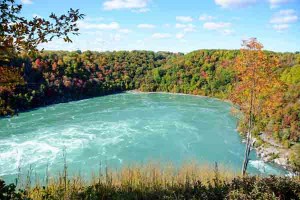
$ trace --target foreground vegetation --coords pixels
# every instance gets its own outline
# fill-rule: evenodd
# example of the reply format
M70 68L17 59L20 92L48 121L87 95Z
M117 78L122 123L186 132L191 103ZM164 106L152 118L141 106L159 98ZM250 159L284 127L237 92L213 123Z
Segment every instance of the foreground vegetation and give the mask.
M265 177L247 176L242 178L237 176L225 169L220 168L216 165L213 167L209 166L201 167L195 164L189 164L177 169L171 166L167 166L163 167L155 164L149 164L144 166L133 166L124 168L119 171L111 171L106 168L93 175L90 181L80 175L71 177L69 176L66 168L58 177L52 178L47 176L43 182L45 184L41 184L40 180L35 180L35 184L31 182L30 177L26 177L25 182L18 182L17 186L14 184L6 185L0 179L0 199L31 199L35 200L46 199L143 199L300 199L300 181L299 177L290 178L284 177Z

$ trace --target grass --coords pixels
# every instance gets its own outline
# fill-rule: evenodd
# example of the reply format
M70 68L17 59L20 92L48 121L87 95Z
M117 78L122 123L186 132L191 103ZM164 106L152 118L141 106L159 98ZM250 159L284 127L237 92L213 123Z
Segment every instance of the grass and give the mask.
M5 185L0 183L0 199L32 199L36 200L49 199L64 199L68 200L79 199L300 199L300 181L299 177L290 178L284 177L258 177L256 176L240 177L225 167L219 166L200 165L192 162L177 168L172 165L161 165L157 163L150 163L143 165L133 165L124 167L119 170L111 170L106 167L99 167L99 171L92 174L91 178L84 177L79 174L72 176L68 175L67 165L65 164L63 171L56 176L50 177L46 176L44 181L35 177L35 184L31 180L31 172L16 185Z

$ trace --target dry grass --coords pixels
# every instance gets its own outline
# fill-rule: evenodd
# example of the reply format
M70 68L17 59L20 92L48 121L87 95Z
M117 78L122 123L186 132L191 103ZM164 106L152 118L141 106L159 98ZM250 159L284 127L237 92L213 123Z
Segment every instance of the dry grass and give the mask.
M271 176L269 177L260 177L254 176L240 177L225 166L200 165L195 162L190 162L185 164L180 167L176 167L172 164L164 165L154 162L142 165L134 165L126 166L118 170L111 170L106 167L99 167L98 172L93 172L89 178L81 175L72 175L68 174L66 162L62 171L56 176L47 176L42 180L35 174L31 174L32 170L29 171L26 177L22 178L18 181L17 189L12 185L6 185L0 179L0 197L11 197L6 199L14 199L18 200L29 199L37 200L48 199L62 199L66 200L81 199L300 199L300 181L299 177L292 178Z
M213 186L218 182L230 182L237 174L225 167L216 165L200 165L195 162L190 162L185 164L180 167L176 167L171 164L163 165L156 162L150 162L150 163L142 165L137 164L123 167L119 170L111 170L106 167L99 167L99 171L91 173L91 178L84 177L80 174L74 175L68 175L67 166L65 166L63 171L56 176L50 177L47 176L42 182L36 175L32 178L35 180L32 184L31 178L32 174L29 172L26 178L22 178L23 182L19 181L18 188L25 188L27 192L27 196L33 199L44 199L45 195L51 197L56 197L53 199L60 199L64 196L64 199L72 199L72 194L77 194L85 190L89 186L95 187L100 185L111 189L114 188L121 188L126 191L131 190L145 191L154 190L167 190L168 188L172 188L195 185L199 181L205 185L211 184Z

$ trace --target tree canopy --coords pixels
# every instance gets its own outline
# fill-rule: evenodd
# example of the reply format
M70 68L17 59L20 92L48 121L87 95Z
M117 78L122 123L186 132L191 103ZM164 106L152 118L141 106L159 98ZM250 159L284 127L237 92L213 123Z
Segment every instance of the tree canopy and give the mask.
M46 43L56 38L63 38L67 42L71 42L70 34L77 35L79 34L77 24L78 20L82 19L84 15L80 13L78 9L77 10L71 9L65 14L58 16L52 12L48 20L37 16L32 19L27 19L19 15L22 9L22 4L16 4L14 0L0 0L0 27L0 64L2 64L9 61L12 57L16 56L20 52L27 52L25 53L35 52L38 45L42 43Z

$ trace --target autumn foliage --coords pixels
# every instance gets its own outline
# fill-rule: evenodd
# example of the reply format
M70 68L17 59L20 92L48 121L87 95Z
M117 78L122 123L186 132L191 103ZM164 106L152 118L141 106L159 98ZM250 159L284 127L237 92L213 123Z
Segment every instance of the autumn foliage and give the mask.
M251 116L254 124L257 121L262 120L262 118L270 117L275 112L278 107L282 105L284 84L280 81L278 73L276 71L279 67L279 61L277 57L273 55L268 55L262 50L264 46L255 39L251 39L243 42L243 47L241 50L241 54L237 57L235 65L233 66L236 73L236 78L233 91L230 96L230 99L239 106L241 110L245 113L245 121L248 121ZM251 109L251 115L249 113Z
M20 85L7 93L0 92L0 97L2 102L0 115L10 115L17 111L22 111L50 104L69 101L98 96L135 89L154 92L158 91L183 93L216 97L222 99L232 99L246 113L249 108L248 102L250 94L250 89L246 87L251 80L250 68L256 70L255 79L257 84L254 88L257 98L254 103L254 117L253 136L260 132L265 132L284 146L294 148L300 136L300 100L300 89L297 67L299 63L300 54L294 53L279 53L263 51L251 52L243 48L242 51L236 50L201 50L192 52L185 55L165 52L137 51L100 52L80 51L69 52L61 51L46 51L38 55L31 60L19 58L19 63L29 65L28 69L22 68L22 74L26 80L25 85ZM255 61L255 65L246 68L239 64L244 62L248 54L253 57L258 56L259 60ZM248 125L246 116L239 124L240 130L245 133ZM242 78L242 73L248 75Z
M25 82L23 76L21 74L21 70L19 68L7 67L1 67L0 65L0 87L12 86L17 85L21 85L25 84Z

